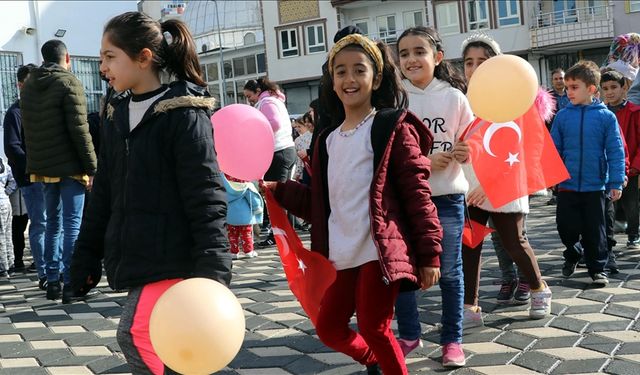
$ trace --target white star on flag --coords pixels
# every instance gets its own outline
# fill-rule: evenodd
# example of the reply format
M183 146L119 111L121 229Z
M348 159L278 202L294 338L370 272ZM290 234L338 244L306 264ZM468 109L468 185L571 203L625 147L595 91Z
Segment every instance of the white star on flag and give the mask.
M520 162L520 160L518 160L518 157L519 153L517 153L513 154L509 152L509 157L504 161L510 164L508 165L512 168L513 164Z
M302 272L304 274L307 267L302 260L298 259L298 267Z

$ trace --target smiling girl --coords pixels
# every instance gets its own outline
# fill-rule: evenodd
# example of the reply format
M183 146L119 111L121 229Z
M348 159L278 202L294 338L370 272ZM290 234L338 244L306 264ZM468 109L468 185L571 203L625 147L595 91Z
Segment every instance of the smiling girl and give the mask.
M432 199L437 208L439 220L443 228L442 253L440 257L442 275L439 282L442 294L443 306L441 340L443 356L442 361L445 367L463 366L466 362L462 346L463 298L464 290L461 249L462 234L464 223L464 195L469 187L459 164L468 160L468 149L465 142L456 142L474 118L468 102L463 93L465 86L463 78L444 58L443 44L435 28L417 27L405 30L398 40L398 52L402 74L405 78L402 82L408 93L409 107L434 133L434 143L428 155L431 160L432 174L429 180L432 190ZM396 303L396 312L400 337L399 341L405 355L419 345L421 334L415 292L407 291L400 294Z
M396 297L403 281L427 289L438 281L442 233L429 186L430 164L426 156L432 147L433 137L421 121L406 109L406 95L397 77L396 68L385 45L381 43L376 44L363 35L353 34L340 39L330 52L327 71L323 77L322 104L331 110L332 126L320 133L312 162L313 179L310 187L292 181L264 184L268 188L273 189L277 200L294 214L311 223L311 248L329 258L338 270L336 279L323 298L316 327L319 338L328 346L346 354L367 367L369 374L408 374L403 353L390 328ZM359 332L352 330L348 324L355 311L357 315Z

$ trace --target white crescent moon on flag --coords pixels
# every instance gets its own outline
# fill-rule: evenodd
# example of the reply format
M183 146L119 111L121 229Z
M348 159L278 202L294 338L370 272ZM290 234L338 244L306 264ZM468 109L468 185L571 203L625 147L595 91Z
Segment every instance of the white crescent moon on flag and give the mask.
M483 138L483 144L484 148L489 155L496 157L496 156L492 151L490 147L490 143L493 136L497 131L503 128L509 128L513 130L517 133L518 137L518 144L522 140L522 136L521 131L517 124L513 122L509 122L505 123L494 123L489 126L486 131Z

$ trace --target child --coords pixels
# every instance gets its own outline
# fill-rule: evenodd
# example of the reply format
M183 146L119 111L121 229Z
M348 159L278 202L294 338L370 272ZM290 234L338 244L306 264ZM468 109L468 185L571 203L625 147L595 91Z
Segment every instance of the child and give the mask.
M295 176L294 180L304 182L308 184L308 181L304 181L305 164L308 164L308 159L306 154L306 150L309 149L313 131L313 124L311 112L307 112L300 118L295 121L294 127L299 136L294 141L297 155Z
M225 192L214 149L210 116L215 102L207 94L193 40L184 22L169 19L161 24L141 12L127 12L111 19L105 26L101 48L101 70L116 91L131 93L110 101L101 136L99 168L95 178L87 212L83 220L71 267L72 285L77 295L86 294L100 279L103 258L109 284L114 289L129 289L128 298L123 310L117 333L118 342L133 373L171 374L153 351L148 333L148 321L156 300L167 288L185 278L202 277L214 279L226 285L230 282L231 262L225 228L226 208ZM160 74L166 71L178 79L167 85L161 84Z
M580 240L584 250L585 262L594 285L605 286L609 281L603 270L608 259L605 228L605 200L608 196L613 202L620 198L624 181L624 151L620 133L615 115L608 110L605 105L593 98L600 81L600 73L595 63L588 61L580 61L569 69L564 76L569 98L571 103L557 114L552 127L552 138L570 174L571 178L559 184L556 219L559 235L566 248L563 255L565 260L562 272L565 277L571 277L581 256L573 247Z
M506 304L515 301L519 304L530 304L529 315L531 319L542 319L550 314L552 292L542 279L535 255L526 236L526 215L529 209L528 197L522 197L500 207L493 207L486 197L471 164L467 163L462 166L470 186L470 191L467 196L468 210L470 219L483 225L489 220L496 231L491 235L502 274L502 284L498 297L498 303ZM481 244L473 249L463 245L463 266L465 290L464 328L484 325L480 306L478 306L478 293L480 278ZM463 42L463 54L465 77L469 80L477 68L486 60L501 53L499 45L486 34L474 34ZM519 277L517 281L513 263L518 266Z
M23 258L25 246L25 232L29 219L25 202L20 188L18 187L9 197L12 209L12 240L14 259L13 272L24 272L26 268L23 261Z
M408 374L403 353L390 327L396 297L403 281L420 284L423 290L438 282L442 232L427 180L430 174L429 162L426 156L433 144L432 134L417 117L406 110L406 94L400 83L389 51L383 43L376 44L366 37L358 34L352 34L339 39L329 54L328 69L323 78L321 101L331 112L332 126L319 135L312 160L312 183L310 187L292 181L264 184L275 191L275 197L284 207L312 224L311 233L312 249L328 257L337 268L337 278L323 298L316 327L319 338L328 346L346 354L367 367L369 374ZM358 318L359 334L348 326L354 311Z
M225 174L223 180L227 197L227 229L229 237L230 249L232 255L232 259L238 259L240 248L242 248L244 255L250 258L257 257L258 253L254 250L253 233L253 225L261 223L263 214L263 203L262 198L254 184L237 179Z
M9 196L17 189L17 185L10 168L2 158L0 158L0 277L8 278L10 270L13 270L14 262L14 253L12 241L12 211Z
M469 187L459 163L467 160L468 154L462 146L458 155L452 152L455 144L474 117L464 93L465 89L464 80L450 64L444 60L444 48L436 29L424 27L406 29L398 39L398 53L404 88L408 91L409 109L417 115L434 134L434 143L428 157L431 161L432 174L429 180L432 191L432 200L437 208L438 217L443 228L442 252L440 256L441 276L439 283L442 295L442 325L441 338L443 367L456 367L465 365L465 357L462 348L462 334L464 285L462 270L461 243L464 224L464 195ZM396 313L400 338L399 342L405 356L420 344L421 331L414 290L400 293L396 302Z
M621 199L616 203L616 208L624 212L627 223L626 233L628 237L627 249L640 249L639 222L639 210L638 177L640 173L640 154L638 150L640 139L640 106L633 104L625 99L627 85L624 76L619 72L614 70L605 72L601 75L601 87L609 110L616 114L623 139L626 143L630 162L627 185L623 190Z

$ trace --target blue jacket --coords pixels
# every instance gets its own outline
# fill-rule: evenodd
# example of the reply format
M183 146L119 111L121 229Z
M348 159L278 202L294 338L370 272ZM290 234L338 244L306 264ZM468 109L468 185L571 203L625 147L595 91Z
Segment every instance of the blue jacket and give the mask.
M574 105L570 103L556 115L552 127L551 134L556 147L570 174L571 178L559 184L559 188L581 192L600 191L614 189L622 189L625 173L625 163L624 150L616 116L601 102L595 100L589 105Z
M23 133L19 101L17 101L10 106L5 115L3 124L4 132L4 150L18 186L23 187L31 184L27 176L26 169L26 148Z
M227 224L232 225L250 225L263 223L263 201L255 186L251 183L246 182L244 183L230 182L223 177L224 186L226 191L227 201Z

